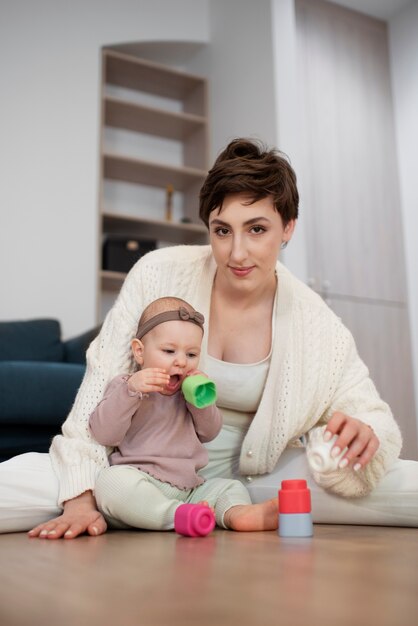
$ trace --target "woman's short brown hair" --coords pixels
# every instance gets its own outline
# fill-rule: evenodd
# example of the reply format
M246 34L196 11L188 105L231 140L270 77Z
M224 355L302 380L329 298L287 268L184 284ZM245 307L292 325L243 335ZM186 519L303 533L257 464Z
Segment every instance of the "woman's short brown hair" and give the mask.
M262 143L255 140L243 138L238 138L231 141L225 149L220 153L208 174L201 189L199 199L199 216L208 227L210 213L216 209L221 209L225 197L230 194L241 193L248 194L252 203L269 196L273 199L274 206L281 216L285 227L290 220L297 219L298 213L299 196L296 181L296 175L286 156L278 150L266 148Z

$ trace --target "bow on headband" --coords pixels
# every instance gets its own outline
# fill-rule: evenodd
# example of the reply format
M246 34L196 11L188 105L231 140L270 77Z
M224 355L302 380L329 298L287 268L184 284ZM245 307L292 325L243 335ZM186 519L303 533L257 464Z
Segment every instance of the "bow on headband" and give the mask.
M204 322L204 316L200 313L194 310L190 311L184 307L180 306L178 311L171 311L168 313L178 313L179 318L184 321L191 321L195 323L200 326L203 326Z
M144 323L138 326L136 338L140 339L151 330L158 325L167 321L186 321L191 322L199 326L203 332L204 317L202 314L194 310L190 311L181 305L177 310L166 311L158 314L152 317Z

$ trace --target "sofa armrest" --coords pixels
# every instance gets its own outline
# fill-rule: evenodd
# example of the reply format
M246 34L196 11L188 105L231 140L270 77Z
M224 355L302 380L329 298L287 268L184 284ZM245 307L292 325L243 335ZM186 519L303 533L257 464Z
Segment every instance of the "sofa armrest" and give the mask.
M64 352L63 361L70 363L86 364L86 352L90 344L99 333L101 326L98 326L75 337L63 342Z

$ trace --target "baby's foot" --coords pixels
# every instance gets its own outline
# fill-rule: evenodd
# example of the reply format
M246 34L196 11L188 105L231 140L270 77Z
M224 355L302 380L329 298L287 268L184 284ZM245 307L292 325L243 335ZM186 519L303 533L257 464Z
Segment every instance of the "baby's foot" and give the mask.
M251 531L274 530L278 528L278 502L277 497L262 503L250 505L236 505L227 510L224 516L224 522L227 527L233 530L246 532Z

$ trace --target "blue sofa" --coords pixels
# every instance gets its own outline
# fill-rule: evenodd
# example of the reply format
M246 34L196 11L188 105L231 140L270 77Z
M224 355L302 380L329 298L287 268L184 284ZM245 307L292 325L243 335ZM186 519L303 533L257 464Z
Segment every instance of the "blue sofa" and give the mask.
M33 319L35 320L0 322L0 461L28 451L44 452L48 451L51 439L58 432L72 405L85 372L85 355L87 347L99 331L99 327L66 341L61 341L61 330L59 321L52 319Z

